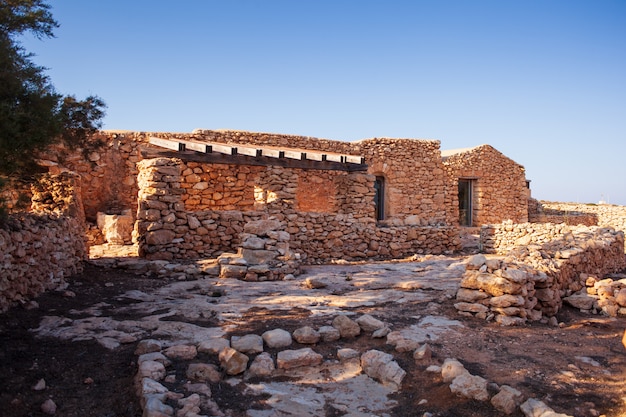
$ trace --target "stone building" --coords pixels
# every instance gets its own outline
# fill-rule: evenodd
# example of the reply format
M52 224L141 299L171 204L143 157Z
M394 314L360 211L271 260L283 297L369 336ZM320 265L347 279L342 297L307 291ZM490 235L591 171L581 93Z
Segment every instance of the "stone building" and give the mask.
M464 226L467 220L460 221L460 184L471 183L471 225L508 220L527 221L527 192L524 168L487 145L461 152L441 153L439 141L429 140L374 138L350 143L300 136L223 130L196 130L190 134L113 131L100 132L93 138L102 140L105 145L92 151L87 157L59 148L51 152L44 162L52 173L75 171L82 177L82 196L87 222L95 223L99 215L130 215L135 223L133 240L139 243L142 256L161 259L211 257L238 249L246 223L275 218L289 235L289 250L309 262L321 262L333 259L390 259L421 253L450 253L460 248L459 225ZM124 242L131 237L117 237Z
M510 159L489 145L482 145L477 147L442 151L443 166L453 189L457 189L457 204L449 207L453 212L460 226L479 226L485 224L493 224L508 220L518 223L528 222L528 201L530 197L530 193L523 166Z

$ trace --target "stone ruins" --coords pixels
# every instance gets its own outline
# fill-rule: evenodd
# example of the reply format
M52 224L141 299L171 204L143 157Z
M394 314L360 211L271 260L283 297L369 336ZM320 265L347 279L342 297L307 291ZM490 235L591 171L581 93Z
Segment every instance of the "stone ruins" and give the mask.
M461 229L511 222L515 225L553 223L596 225L624 231L626 215L618 207L588 206L569 208L540 204L531 198L524 168L488 145L442 152L438 141L428 140L374 138L350 143L299 136L222 130L196 130L190 134L108 131L96 133L93 139L105 144L87 153L55 147L40 158L49 173L33 191L31 213L11 231L0 230L0 245L4 254L1 308L23 301L61 282L64 277L78 270L91 244L138 244L140 257L152 260L216 259L225 275L250 280L276 280L298 272L298 265L342 261L398 259L418 254L452 254L461 249ZM499 235L499 226L487 226L481 249L491 253L512 246ZM43 255L55 267L30 274L35 279L28 284L17 278L26 270L36 270ZM276 228L262 237L246 232L251 224L272 221ZM510 239L524 241L521 235L540 226L520 226ZM551 234L551 240L560 240L567 232ZM620 260L614 261L608 269L619 268ZM40 247L54 247L52 252L42 251Z
M150 311L179 311L182 316L198 317L198 312L213 311L222 318L272 293L265 305L286 303L279 290L290 288L289 302L333 316L332 323L318 328L306 325L289 332L281 328L225 339L223 328L203 328L187 323L129 321L121 323L93 312L94 317L75 319L47 316L36 333L70 339L87 334L109 349L137 341L136 387L145 416L196 416L203 410L226 416L211 398L209 383L238 383L252 378L301 375L316 384L325 372L347 380L362 374L358 389L370 409L385 411L387 396L399 389L406 374L396 359L407 353L416 361L430 361L432 340L462 322L428 315L409 328L392 330L389 324L365 314L353 320L339 307L374 304L363 296L363 291L386 289L374 297L379 304L423 297L435 305L435 296L418 293L421 289L435 290L452 300L459 316L470 316L508 326L538 321L559 327L555 316L564 302L587 313L626 317L626 280L605 277L625 269L626 207L539 202L531 198L524 167L488 145L442 152L439 141L375 138L351 143L297 136L235 131L197 130L190 134L130 132L100 132L92 138L105 144L86 152L55 147L40 158L49 172L28 190L32 203L29 213L14 213L0 233L0 311L29 300L47 290L64 288L65 278L80 271L92 245L135 245L139 260L103 259L100 266L131 269L135 274L165 276L178 280L167 288L168 298L132 291L122 296L139 302ZM541 401L525 397L513 387L496 385L468 371L459 360L450 358L426 370L441 376L455 395L489 403L505 415L519 409L526 415L559 415ZM421 258L426 266L397 266L390 276L372 267L367 276L311 277L298 283L295 279L305 265L336 263L358 265L359 261ZM306 346L351 339L364 332L395 348L394 355L373 349L363 352L343 347L336 351L337 361L329 361L311 348L290 349L293 343ZM290 393L294 387L247 384L247 395L272 395L276 413L299 406L289 397L305 395ZM479 235L475 254L463 262L437 259L437 255L458 255L468 235ZM184 393L171 391L162 384L178 382L172 362L186 365ZM348 411L348 398L317 398L320 414L326 401L339 411ZM232 294L220 293L206 277L230 284ZM220 366L197 362L198 355L216 355ZM218 293L224 304L207 306L207 293ZM254 409L250 415L277 415ZM265 349L279 349L275 359ZM327 293L311 293L329 287ZM344 388L354 394L356 386Z

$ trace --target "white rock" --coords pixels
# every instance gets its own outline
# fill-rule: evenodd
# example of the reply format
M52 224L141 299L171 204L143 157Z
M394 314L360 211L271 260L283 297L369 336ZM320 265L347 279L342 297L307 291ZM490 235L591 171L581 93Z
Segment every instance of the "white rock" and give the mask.
M375 350L371 350L361 355L361 366L367 375L394 389L398 390L406 373L393 359L393 356L384 352Z
M431 359L432 355L432 351L429 345L428 344L424 344L415 350L413 355L413 359L417 361L426 360L427 360Z
M189 360L194 359L197 355L197 350L196 346L192 345L175 345L168 348L164 351L164 355L171 359L185 360Z
M337 357L340 361L347 360L359 357L359 352L356 350L348 348L341 348L343 349L338 349L337 353Z
M147 353L156 352L160 352L162 348L162 345L160 341L152 339L144 339L139 342L136 349L134 353L137 355L141 355Z
M344 315L339 315L332 321L332 326L339 330L341 337L345 338L349 338L358 336L361 332L361 328L356 322L352 320L348 317Z
M507 385L500 386L500 391L491 399L491 403L497 410L502 412L508 415L513 413L522 402L522 393L519 391Z
M265 332L261 335L263 340L269 348L281 348L289 346L292 344L292 338L291 334L287 331L282 329L274 329Z
M137 361L139 365L144 362L149 360L152 361L156 361L161 363L166 367L170 365L171 361L164 356L161 352L150 352L152 353L147 353L140 355Z
M46 414L50 415L54 415L55 414L57 410L57 406L53 400L51 399L47 399L41 406L41 411Z
M220 351L226 347L230 347L230 341L226 339L222 338L211 338L200 342L197 349L199 353L219 354Z
M487 388L487 381L483 378L479 376L475 376L465 372L455 377L450 385L450 388L452 392L463 397L473 399L480 401L486 401L490 398Z
M381 321L368 314L365 314L356 319L356 323L360 326L363 331L368 332L373 332L382 328L386 325Z
M168 389L164 386L158 382L150 378L142 378L141 381L140 394L142 397L151 394L160 394L167 393Z
M319 341L321 337L318 331L309 326L305 326L295 330L293 333L293 337L298 343L305 344L315 344Z
M571 417L565 414L556 413L556 412L541 401L531 398L530 398L522 404L520 406L521 411L523 412L525 417Z
M241 337L235 336L231 337L231 347L236 350L240 352L249 354L254 353L258 353L263 352L263 339L261 336L254 334L249 334Z
M165 366L161 363L156 361L146 360L140 364L138 372L140 377L145 378L150 378L156 381L160 381L165 377L166 373Z
M41 391L45 389L46 388L46 384L45 379L44 380L43 378L39 380L36 385L31 388L36 391Z
M266 352L263 352L256 357L250 366L248 372L249 372L248 377L258 377L269 376L273 373L275 369L275 365L273 360L270 354Z
M458 360L450 358L446 358L441 368L442 377L444 382L451 382L455 378L460 375L468 372L464 367Z
M314 366L322 363L323 357L319 354L315 352L310 348L305 348L297 350L287 350L279 352L277 356L277 365L279 369L290 369L305 366Z
M339 330L334 327L330 326L321 326L318 331L320 334L321 338L323 342L333 342L339 340L341 337Z
M387 336L388 336L389 333L391 333L391 329L388 327L386 326L377 330L372 333L372 338L383 338Z
M143 409L142 417L157 417L174 416L174 409L170 406L163 403L163 398L161 394L153 394L145 396L146 400Z

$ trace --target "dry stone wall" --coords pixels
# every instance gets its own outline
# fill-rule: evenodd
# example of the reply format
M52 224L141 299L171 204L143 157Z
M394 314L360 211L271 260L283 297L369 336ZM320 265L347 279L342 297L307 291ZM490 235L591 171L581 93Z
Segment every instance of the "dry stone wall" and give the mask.
M498 223L508 220L518 223L528 222L528 206L529 190L527 186L524 167L505 156L489 145L483 145L444 157L443 163L446 173L455 190L458 185L458 179L462 178L474 180L473 226L479 226L483 224ZM454 213L457 224L459 219L458 194L451 193L455 196L449 207Z
M558 203L542 201L536 205L536 209L530 213L532 222L553 223L564 223L572 225L577 225L579 224L588 225L609 226L622 231L626 232L626 207L603 204L588 204Z
M65 278L82 270L82 262L87 256L87 249L85 243L82 204L80 197L80 180L78 176L66 173L58 176L46 176L32 188L34 212L11 215L5 229L0 228L0 311L4 311L16 303L24 303L47 290L62 287Z
M500 258L489 258L478 254L469 261L457 297L456 308L464 314L472 314L484 319L493 319L504 325L512 325L554 316L562 306L563 299L579 292L589 285L588 279L590 275L599 277L622 270L626 265L624 254L624 233L610 228L545 224L516 224L506 222L499 225L484 226L481 231L481 242L490 242L483 247L488 252L495 252L508 255ZM615 296L613 300L596 303L596 307L607 314L615 315L621 310L617 301L619 297ZM605 307L612 302L613 307Z
M289 244L293 252L300 254L302 261L313 262L335 259L387 258L408 256L417 253L444 253L457 249L459 245L458 232L455 227L435 226L422 226L417 222L400 226L378 227L373 217L373 176L361 173L313 171L268 167L254 169L239 178L240 186L255 184L255 193L241 205L249 210L236 210L193 210L199 205L190 203L186 193L190 190L203 191L194 195L201 206L203 199L208 204L215 199L213 192L204 186L193 188L215 172L222 174L230 172L228 167L217 167L213 172L212 165L192 167L178 159L158 158L139 162L139 210L135 234L140 246L140 255L153 259L179 259L217 256L225 252L233 252L242 244L241 235L247 223L266 219L272 217L284 224L284 231L290 235ZM305 183L316 181L332 184L337 193L329 201L336 212L299 212L299 200L305 199L306 192L294 187L303 178ZM232 184L236 186L236 177L232 176Z

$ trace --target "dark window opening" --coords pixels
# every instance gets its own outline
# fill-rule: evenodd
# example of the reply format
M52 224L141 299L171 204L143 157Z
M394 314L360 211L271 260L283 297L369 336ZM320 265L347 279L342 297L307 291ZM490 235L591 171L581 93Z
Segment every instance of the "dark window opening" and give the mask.
M464 226L468 227L472 226L473 221L473 217L472 213L473 209L473 196L474 180L467 180L459 179L458 184L459 215L459 222L460 226Z
M384 177L380 176L376 176L375 185L374 183L375 193L375 216L377 221L384 220L385 216L385 203L384 198L385 190Z

